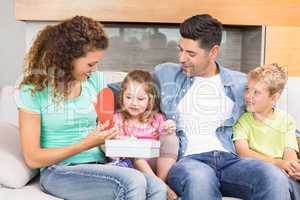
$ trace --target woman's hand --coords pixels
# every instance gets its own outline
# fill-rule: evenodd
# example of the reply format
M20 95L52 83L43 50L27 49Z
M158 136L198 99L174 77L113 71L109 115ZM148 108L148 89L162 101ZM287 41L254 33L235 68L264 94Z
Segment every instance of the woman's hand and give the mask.
M119 133L118 128L115 126L110 129L106 130L106 129L109 125L109 122L107 121L103 124L99 124L99 126L91 130L89 134L86 137L86 138L81 141L81 145L82 145L86 148L84 149L89 149L94 147L105 143L105 140L116 138L118 137Z
M176 123L172 120L166 120L163 124L163 128L165 129L168 134L174 134L176 130Z

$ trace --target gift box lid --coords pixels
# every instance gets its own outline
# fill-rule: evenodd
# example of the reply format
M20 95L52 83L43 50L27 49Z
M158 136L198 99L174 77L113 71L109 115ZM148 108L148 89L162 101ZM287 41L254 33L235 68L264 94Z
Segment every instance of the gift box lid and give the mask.
M106 148L113 147L122 147L139 148L159 148L160 146L160 141L148 139L133 139L129 138L131 139L120 139L106 140L105 143Z

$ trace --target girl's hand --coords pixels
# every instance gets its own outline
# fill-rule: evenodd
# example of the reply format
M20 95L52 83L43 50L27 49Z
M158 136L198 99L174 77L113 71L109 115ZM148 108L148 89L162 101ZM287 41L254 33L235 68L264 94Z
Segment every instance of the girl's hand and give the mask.
M176 128L176 123L172 120L167 120L164 122L162 127L165 129L168 134L175 134Z
M89 149L94 147L105 143L105 140L112 139L116 138L119 134L118 128L114 126L113 128L106 130L105 130L109 125L108 121L107 121L103 124L99 124L99 126L91 130L89 134L81 141L82 145L84 145L85 149Z

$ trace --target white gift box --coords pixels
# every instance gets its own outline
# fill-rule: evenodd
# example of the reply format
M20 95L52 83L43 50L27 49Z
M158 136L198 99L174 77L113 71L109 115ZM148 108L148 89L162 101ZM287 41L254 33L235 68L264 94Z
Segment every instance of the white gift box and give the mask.
M106 140L105 143L105 152L106 156L111 157L120 157L139 158L150 158L159 157L160 142L156 140L146 139L132 139L128 138L130 139L122 139Z

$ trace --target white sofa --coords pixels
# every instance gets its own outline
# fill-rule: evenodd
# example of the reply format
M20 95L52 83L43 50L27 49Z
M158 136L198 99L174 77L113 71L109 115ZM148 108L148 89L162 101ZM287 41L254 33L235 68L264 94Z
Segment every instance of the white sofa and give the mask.
M38 170L32 170L27 167L24 162L20 147L19 141L18 124L18 120L17 111L14 99L14 87L10 86L5 86L7 87L0 88L0 200L21 200L25 199L30 200L59 200L59 199L42 192L39 188L38 181Z
M30 170L25 164L22 155L20 147L18 135L18 119L14 96L15 89L11 86L6 86L0 89L0 200L24 200L22 199L31 200L60 200L58 198L51 196L41 191L39 187L39 183L38 170ZM107 82L113 82L117 80L122 80L125 74L126 73L114 72L115 73L106 72ZM231 198L225 197L224 200L233 200L236 198Z

